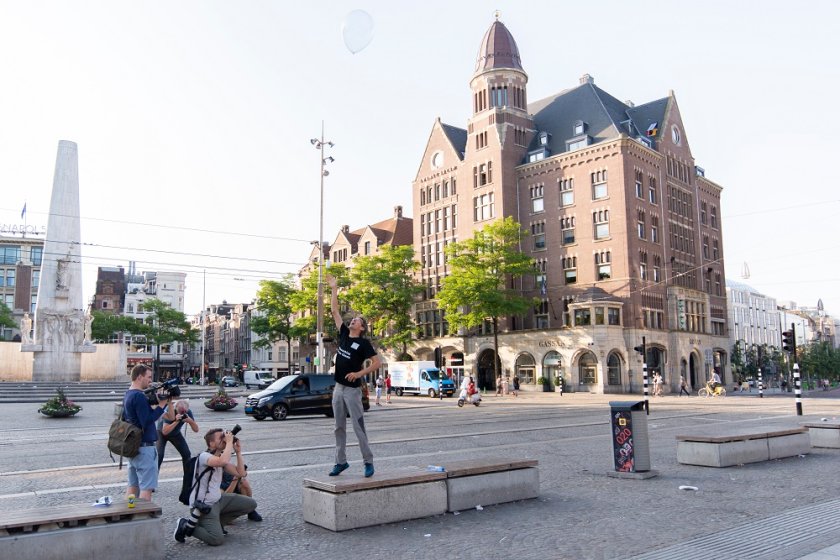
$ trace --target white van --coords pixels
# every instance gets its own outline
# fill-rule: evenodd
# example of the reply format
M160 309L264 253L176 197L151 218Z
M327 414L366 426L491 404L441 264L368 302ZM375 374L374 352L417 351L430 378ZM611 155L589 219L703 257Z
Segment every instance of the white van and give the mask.
M268 371L254 370L244 371L244 383L246 388L257 387L255 388L263 389L267 388L274 380L272 372Z

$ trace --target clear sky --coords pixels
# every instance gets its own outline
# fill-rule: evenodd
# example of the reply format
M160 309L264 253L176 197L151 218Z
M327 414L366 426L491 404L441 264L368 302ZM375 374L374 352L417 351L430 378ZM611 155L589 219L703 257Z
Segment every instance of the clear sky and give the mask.
M252 301L258 280L296 271L306 259L319 225L319 155L309 142L326 122L326 138L336 143L325 186L325 239L331 242L342 223L354 229L389 217L398 203L411 213L410 188L435 118L465 128L470 109L469 83L481 39L497 9L518 43L532 101L575 86L584 72L615 97L641 104L675 92L693 154L708 178L723 186L724 245L727 276L740 281L745 261L751 273L748 283L779 300L814 306L821 297L829 313L840 314L840 263L838 259L840 203L836 177L840 118L834 109L840 80L840 3L759 1L594 1L530 3L512 0L319 2L179 0L86 0L82 1L0 0L0 223L18 223L26 201L28 224L46 224L57 143L63 138L79 144L85 298L94 294L96 266L119 266L136 260L138 269L187 271L186 312L195 314L201 306L205 268L207 303ZM354 8L367 11L375 23L373 42L354 56L344 45L340 26Z

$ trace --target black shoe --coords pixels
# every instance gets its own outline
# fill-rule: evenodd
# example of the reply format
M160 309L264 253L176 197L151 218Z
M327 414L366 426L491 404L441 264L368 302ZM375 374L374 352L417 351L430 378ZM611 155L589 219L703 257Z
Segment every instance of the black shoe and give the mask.
M175 540L180 543L185 543L185 539L187 535L187 528L188 520L184 518L179 518L176 525L176 528L173 535Z
M248 520L256 522L259 522L263 520L262 516L255 510L247 514L247 516Z
M347 469L349 468L349 464L345 462L346 463L340 464L336 464L331 471L330 470L329 476L338 476L342 472Z

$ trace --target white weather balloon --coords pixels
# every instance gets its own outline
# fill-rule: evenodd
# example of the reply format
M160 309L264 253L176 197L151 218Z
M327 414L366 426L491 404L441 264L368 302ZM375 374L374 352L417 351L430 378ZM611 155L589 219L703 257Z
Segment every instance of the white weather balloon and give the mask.
M342 33L344 42L349 51L354 54L358 53L362 50L372 41L374 32L374 23L373 19L368 13L363 10L353 10L346 15L342 23Z

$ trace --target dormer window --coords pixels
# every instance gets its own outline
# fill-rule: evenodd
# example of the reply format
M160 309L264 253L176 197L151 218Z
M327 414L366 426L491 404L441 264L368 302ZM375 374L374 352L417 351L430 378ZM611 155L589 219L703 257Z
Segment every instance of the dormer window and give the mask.
M587 125L583 121L579 120L574 123L573 128L573 135L576 136L582 135L585 133Z
M543 131L539 133L539 142L541 146L547 146L549 141L550 137L549 133Z

